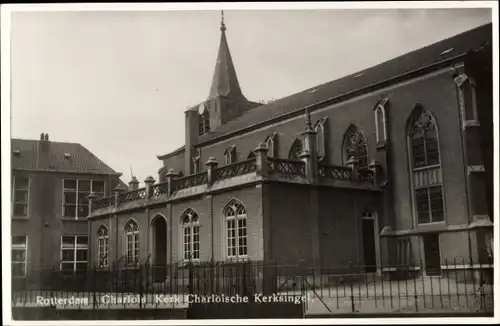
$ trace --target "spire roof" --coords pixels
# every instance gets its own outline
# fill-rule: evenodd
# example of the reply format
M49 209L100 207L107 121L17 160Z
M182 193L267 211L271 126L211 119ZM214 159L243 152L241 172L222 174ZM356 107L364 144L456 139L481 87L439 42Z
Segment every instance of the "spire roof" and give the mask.
M235 99L247 101L245 97L242 93L229 49L225 32L226 28L224 21L224 15L222 10L221 15L221 36L218 54L214 73L212 83L210 90L209 99L219 96L226 96Z

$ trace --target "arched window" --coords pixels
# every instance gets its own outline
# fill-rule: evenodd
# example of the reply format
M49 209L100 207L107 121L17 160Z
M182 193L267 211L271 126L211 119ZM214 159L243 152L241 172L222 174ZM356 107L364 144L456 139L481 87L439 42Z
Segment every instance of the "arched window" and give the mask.
M131 219L126 223L124 228L125 232L126 242L126 259L127 265L133 266L139 263L140 252L140 248L139 246L140 242L139 233L139 227L136 221Z
M359 169L364 169L368 168L368 150L366 140L362 133L358 129L355 125L351 125L345 135L344 140L343 150L344 154L344 165L352 156L357 160Z
M325 133L325 128L326 118L325 118L318 120L315 126L314 130L316 131L318 159L321 161L325 158L326 154Z
M226 149L226 150L224 154L225 160L225 164L227 165L232 164L236 162L236 147L237 146L233 145Z
M266 138L266 145L268 149L267 156L270 157L275 157L278 155L277 152L277 133L273 133Z
M418 224L422 223L439 222L444 220L444 210L442 194L442 180L437 125L435 120L429 111L418 105L410 117L408 131L408 145L412 177L413 196L415 205L414 207Z
M226 229L227 259L235 259L246 258L248 253L247 240L247 215L243 204L233 199L223 210L226 223Z
M101 225L98 230L97 232L98 252L97 259L98 257L98 267L107 267L108 265L109 243L109 232L108 228L104 225Z
M192 209L188 209L182 214L181 219L181 224L183 237L182 256L184 261L195 260L199 260L200 256L200 235L199 230L200 230L198 214Z
M247 159L251 159L256 157L254 152L252 151L248 154Z
M294 142L293 142L289 152L289 159L292 160L300 160L300 155L303 151L303 144L301 140L299 139L295 139Z

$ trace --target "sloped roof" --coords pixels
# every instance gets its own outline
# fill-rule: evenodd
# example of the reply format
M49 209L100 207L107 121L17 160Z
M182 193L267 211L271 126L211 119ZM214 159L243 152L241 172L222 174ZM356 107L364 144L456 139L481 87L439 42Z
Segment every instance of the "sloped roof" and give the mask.
M80 144L76 143L56 142L50 140L49 169L59 172L99 174L107 174L122 175L112 169L86 148ZM19 150L19 154L12 154L12 169L37 169L39 140L11 139L11 151ZM70 154L70 158L65 158L65 153Z
M303 108L307 106L340 96L407 73L463 55L472 50L492 41L492 24L490 23L465 32L382 63L372 67L321 85L316 86L270 103L251 109L239 117L200 137L198 142L202 143L218 137L244 128Z

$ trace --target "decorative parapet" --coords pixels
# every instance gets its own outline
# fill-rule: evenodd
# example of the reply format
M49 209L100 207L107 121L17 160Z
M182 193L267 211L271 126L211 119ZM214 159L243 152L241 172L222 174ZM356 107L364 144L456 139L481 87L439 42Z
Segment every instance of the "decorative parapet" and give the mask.
M353 172L351 168L349 167L340 166L332 165L320 165L319 168L319 176L329 178L341 180L353 180Z
M256 172L256 162L255 158L253 158L248 160L225 166L215 169L214 178L214 182L220 181L225 179L243 175Z
M92 202L92 208L91 206L92 211L95 210L107 207L114 206L115 204L115 198L117 198L113 195L114 196L105 197L97 199L94 199Z
M207 171L199 173L190 175L172 180L171 191L173 193L180 190L205 184L207 184L208 180Z
M146 188L141 188L139 189L119 194L118 196L118 200L120 204L142 199L147 199Z
M157 197L164 194L168 194L168 189L169 183L167 182L161 182L163 183L159 183L152 186L152 197Z
M268 161L268 169L269 174L281 173L286 174L293 174L298 175L305 176L306 171L305 170L305 163L302 161L289 160L285 159L273 158L268 157L267 161Z
M176 200L187 196L198 195L209 191L219 191L226 188L257 182L267 179L297 183L310 183L306 176L306 163L301 161L268 157L264 156L266 148L262 147L256 149L261 158L254 158L218 168L215 159L210 158L206 164L209 170L202 172L178 178L176 173L172 169L166 174L166 182L154 184L155 180L149 176L145 181L146 187L126 192L117 191L113 196L92 200L90 204L91 208L91 213L105 208L126 209L136 206L141 206L153 205L170 200ZM348 166L320 165L317 172L323 181L319 180L320 184L338 187L352 187L369 190L377 190L371 170L358 170ZM352 177L357 170L357 177Z

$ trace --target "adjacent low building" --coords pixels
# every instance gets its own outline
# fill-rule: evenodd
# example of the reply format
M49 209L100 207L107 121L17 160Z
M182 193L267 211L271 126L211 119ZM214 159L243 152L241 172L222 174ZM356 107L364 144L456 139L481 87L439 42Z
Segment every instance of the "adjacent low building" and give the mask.
M88 225L87 218L89 214L88 196L93 193L100 197L107 197L117 185L122 183L119 178L122 174L116 172L81 144L51 141L48 134L42 134L39 140L11 139L12 157L12 215L11 225L12 247L12 277L18 279L29 279L35 281L47 270L62 270L69 271L86 270L88 263Z

